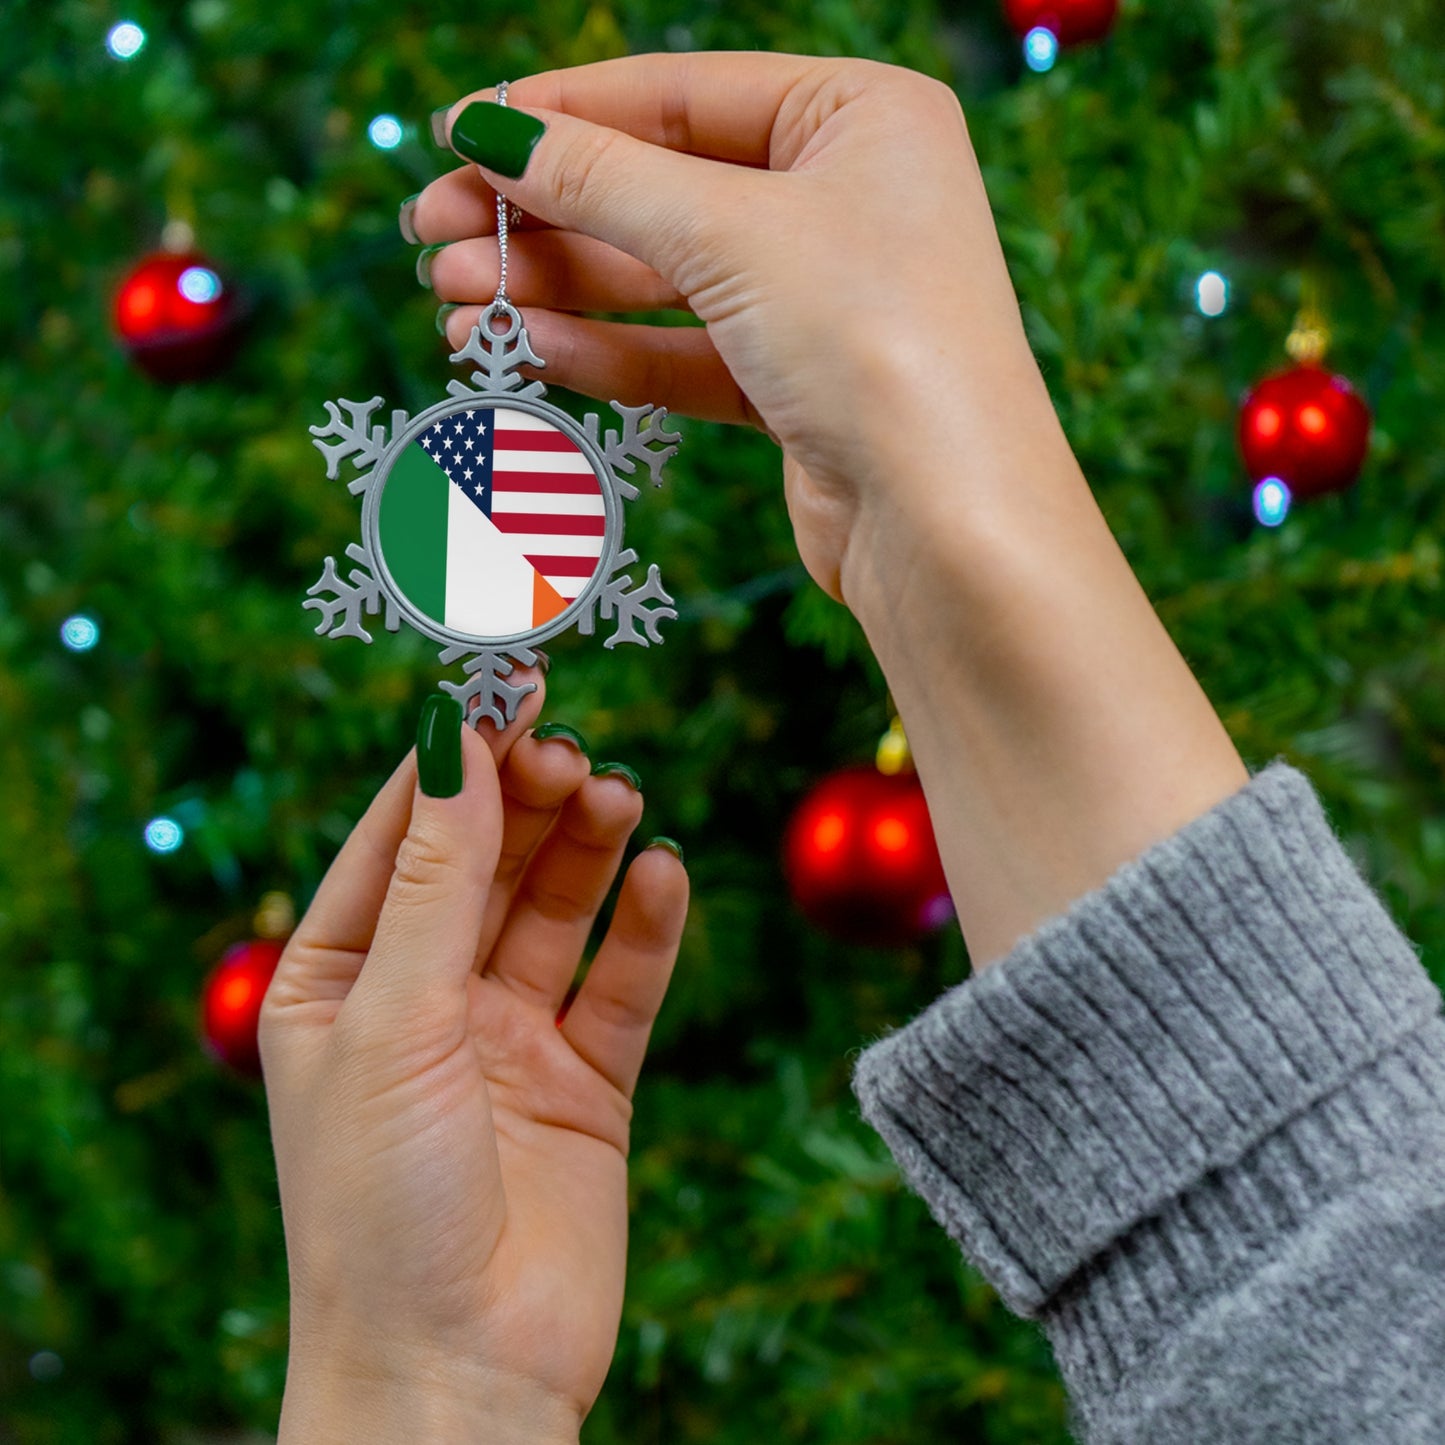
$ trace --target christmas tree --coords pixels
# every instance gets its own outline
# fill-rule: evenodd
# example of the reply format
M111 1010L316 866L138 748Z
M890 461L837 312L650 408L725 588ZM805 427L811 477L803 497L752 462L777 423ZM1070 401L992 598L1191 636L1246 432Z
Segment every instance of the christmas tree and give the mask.
M0 717L0 1443L146 1445L274 1436L286 1366L286 1258L262 1089L202 1047L202 983L229 947L266 932L283 894L299 911L372 794L406 749L438 672L434 647L407 631L364 645L320 640L301 602L325 558L356 537L356 502L326 474L308 433L329 397L380 395L415 414L440 397L452 370L396 221L398 203L455 162L430 144L427 113L471 90L544 69L650 50L761 49L870 56L937 75L962 99L1036 355L1097 500L1142 583L1252 770L1281 754L1309 774L1353 853L1439 981L1445 977L1445 633L1438 623L1445 450L1441 445L1445 98L1434 61L1438 18L1426 0L1125 4L1106 38L1072 46L1011 29L997 0L874 0L809 7L563 0L542 8L196 1L119 13L88 0L18 1L0 10L0 322L10 340L0 361ZM668 484L630 509L627 544L660 564L678 608L661 650L558 639L545 714L642 772L648 805L639 839L665 832L686 844L695 897L685 944L636 1098L628 1298L613 1372L584 1432L588 1442L1067 1440L1063 1393L1042 1335L1005 1312L900 1179L847 1088L852 1054L969 974L956 927L901 949L840 945L796 913L779 858L789 814L818 777L869 756L890 718L885 683L851 617L812 586L795 557L774 448L763 436L688 420ZM1284 345L1304 308L1329 326L1328 368L1350 377L1374 416L1368 455L1354 487L1284 506L1244 469L1235 429L1245 392L1289 361ZM114 294L138 261L168 244L187 257L197 314L226 300L223 341L159 377L117 339ZM549 394L579 417L597 403Z

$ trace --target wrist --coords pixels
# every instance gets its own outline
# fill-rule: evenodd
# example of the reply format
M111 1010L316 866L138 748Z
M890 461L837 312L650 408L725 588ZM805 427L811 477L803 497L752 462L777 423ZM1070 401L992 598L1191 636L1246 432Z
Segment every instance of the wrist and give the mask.
M475 1445L484 1439L490 1445L578 1445L581 1419L579 1413L532 1382L503 1377L470 1363L396 1352L374 1368L354 1353L317 1358L293 1354L288 1367L276 1445L351 1445L360 1440L372 1445Z
M931 632L952 614L956 625L968 625L957 609L977 606L998 595L1000 587L982 572L982 564L1010 547L1028 546L1033 522L1052 523L1057 534L1067 536L1083 526L1107 528L1066 437L1031 353L1023 343L995 347L993 370L986 383L961 366L945 367L915 383L903 368L894 371L871 415L879 419L858 484L858 510L839 569L839 589L881 657L900 626L905 634L913 629L909 598L929 614Z

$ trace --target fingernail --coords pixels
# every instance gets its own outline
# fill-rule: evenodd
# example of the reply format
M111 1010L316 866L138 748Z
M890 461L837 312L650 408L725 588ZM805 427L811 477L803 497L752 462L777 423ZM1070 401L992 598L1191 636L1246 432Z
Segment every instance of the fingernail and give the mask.
M449 105L440 107L432 112L430 118L430 130L434 144L442 148L446 148L448 144L446 128L446 119L451 108Z
M438 308L435 319L435 326L438 334L444 338L447 337L446 321L450 314L461 307L459 303L446 303Z
M450 143L455 152L504 176L515 179L523 175L535 146L545 132L545 123L512 107L490 102L477 101L466 107L452 125Z
M456 699L444 694L432 694L424 703L419 721L417 739L417 761L419 782L424 795L437 798L453 797L462 790L463 783L461 744L462 707Z
M533 737L541 742L553 738L562 738L574 744L584 756L590 758L590 750L584 737L575 729L563 723L549 723L534 729Z
M601 777L612 776L620 777L630 785L636 791L641 792L641 781L637 772L628 765L618 762L602 762L594 765L591 771L593 776Z
M645 846L643 852L655 848L662 848L674 854L680 862L685 862L683 847L675 840L665 836L658 836L651 839Z
M415 206L420 194L416 193L403 201L400 206L398 216L398 223L400 231L407 243L411 245L421 244L414 228L414 216Z
M425 247L418 255L416 267L417 282L431 290L432 283L430 273L433 256L450 243L440 243Z
M532 648L536 659L536 664L540 669L545 678L549 673L551 665L551 660L549 655L542 649Z

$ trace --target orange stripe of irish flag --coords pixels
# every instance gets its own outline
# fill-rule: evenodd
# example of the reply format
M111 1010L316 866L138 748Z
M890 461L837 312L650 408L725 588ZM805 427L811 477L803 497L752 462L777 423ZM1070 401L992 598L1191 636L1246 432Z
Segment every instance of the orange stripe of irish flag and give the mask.
M538 627L558 616L569 604L552 586L540 572L534 571L534 586L532 626Z

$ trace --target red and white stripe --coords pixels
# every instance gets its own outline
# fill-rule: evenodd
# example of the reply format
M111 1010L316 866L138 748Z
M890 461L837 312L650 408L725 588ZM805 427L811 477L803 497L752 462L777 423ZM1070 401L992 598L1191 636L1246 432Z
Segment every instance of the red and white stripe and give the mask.
M605 509L599 482L590 463L571 439L548 422L529 413L500 409L494 411L492 498L492 522L512 538L531 564L568 601L579 595L597 567L604 543Z

